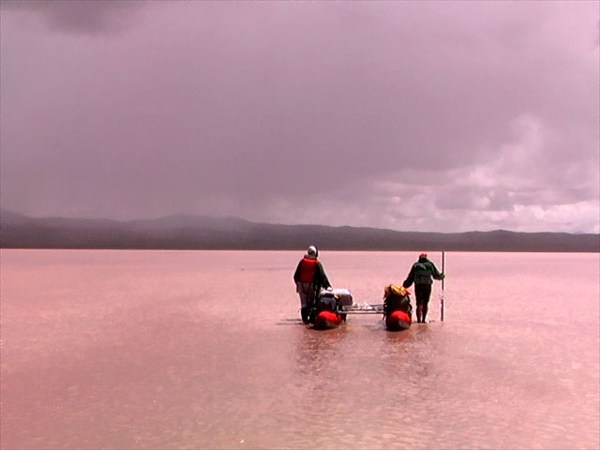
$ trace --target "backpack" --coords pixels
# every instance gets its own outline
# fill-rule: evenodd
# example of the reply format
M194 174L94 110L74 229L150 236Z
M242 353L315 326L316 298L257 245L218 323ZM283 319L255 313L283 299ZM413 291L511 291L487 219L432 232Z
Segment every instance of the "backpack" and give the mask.
M389 313L398 310L404 311L410 314L412 313L412 307L410 301L410 294L407 289L400 285L391 284L384 289L384 313Z

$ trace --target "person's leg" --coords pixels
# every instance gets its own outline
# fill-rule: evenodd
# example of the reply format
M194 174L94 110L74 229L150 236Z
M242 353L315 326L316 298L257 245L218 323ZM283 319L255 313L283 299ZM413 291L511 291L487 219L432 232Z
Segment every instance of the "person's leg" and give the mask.
M305 286L306 298L306 309L308 317L307 316L308 323L313 323L316 313L317 293L313 284L311 283L305 283L304 288Z
M431 290L431 286L423 284L415 284L416 309L417 321L419 323L425 322L426 317L427 313L427 307L428 295Z
M423 285L422 294L422 322L424 323L426 322L426 318L428 311L428 305L431 293L431 285L429 284L427 285Z
M309 306L309 301L308 294L309 290L306 283L302 283L298 282L297 285L297 291L299 295L301 304L301 318L304 324L308 324L310 319L309 316L310 309Z
M420 323L421 321L423 306L421 302L417 299L416 302L416 309L417 323Z
M309 308L305 307L301 307L301 317L302 321L304 324L308 324L310 321Z
M420 296L417 283L416 285L415 283L414 288L415 299L416 311L417 323L420 323L421 319L422 311L422 306L420 302Z

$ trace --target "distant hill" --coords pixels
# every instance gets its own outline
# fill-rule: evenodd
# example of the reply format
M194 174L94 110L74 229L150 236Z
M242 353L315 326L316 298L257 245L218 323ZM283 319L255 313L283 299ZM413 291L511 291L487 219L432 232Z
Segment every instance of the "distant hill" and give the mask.
M34 218L6 210L0 210L0 248L93 249L193 249L288 250L303 249L310 243L329 250L427 251L445 250L450 251L546 252L600 252L600 234L540 233L525 233L500 230L487 232L437 233L398 231L361 227L336 227L316 225L289 225L256 223L236 218L215 218L203 216L177 215L151 220L139 220L127 221L57 218Z

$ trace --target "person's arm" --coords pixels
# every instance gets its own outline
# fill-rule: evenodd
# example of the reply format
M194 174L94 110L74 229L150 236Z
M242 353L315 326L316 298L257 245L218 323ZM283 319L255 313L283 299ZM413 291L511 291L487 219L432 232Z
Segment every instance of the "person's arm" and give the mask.
M407 277L403 283L403 287L406 288L410 287L413 284L414 280L414 265L413 265Z
M331 285L329 281L325 271L324 268L320 262L317 263L318 277L318 283L321 287L326 289L331 287Z
M299 280L300 276L301 266L302 262L300 261L298 264L293 277L294 278L294 282L297 283Z
M441 280L445 278L445 275L438 270L436 266L432 263L431 262L432 277L437 280Z

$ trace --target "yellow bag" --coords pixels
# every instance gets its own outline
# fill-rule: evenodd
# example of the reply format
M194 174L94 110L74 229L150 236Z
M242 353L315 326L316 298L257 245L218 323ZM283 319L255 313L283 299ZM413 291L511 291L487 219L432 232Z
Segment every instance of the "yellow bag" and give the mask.
M384 298L386 298L391 295L397 295L401 297L404 297L410 295L410 292L405 288L401 285L391 284L384 288Z

